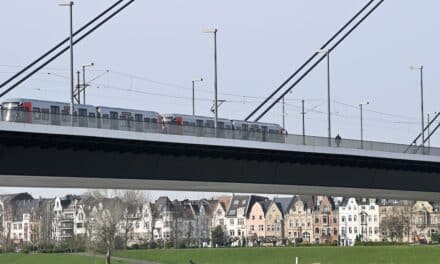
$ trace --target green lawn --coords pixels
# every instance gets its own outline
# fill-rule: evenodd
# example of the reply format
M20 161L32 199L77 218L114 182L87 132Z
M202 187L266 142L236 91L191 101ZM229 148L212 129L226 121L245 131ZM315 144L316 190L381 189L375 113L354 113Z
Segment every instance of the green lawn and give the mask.
M3 264L104 264L105 262L102 257L90 257L78 255L64 254L16 254L12 253L10 254L0 254L0 263ZM119 261L112 261L112 263L117 264L126 264Z
M334 247L311 247L289 248L237 248L207 249L163 250L159 249L155 250L138 250L120 251L115 254L126 258L130 258L155 261L166 264L189 263L190 258L197 264L211 264L240 263L265 264L269 263L276 264L293 264L296 256L300 257L300 264L310 264L314 263L327 264L375 264L379 263L394 264L414 264L418 263L425 264L436 264L440 263L440 247L436 246L396 246L392 247L352 247L348 248Z

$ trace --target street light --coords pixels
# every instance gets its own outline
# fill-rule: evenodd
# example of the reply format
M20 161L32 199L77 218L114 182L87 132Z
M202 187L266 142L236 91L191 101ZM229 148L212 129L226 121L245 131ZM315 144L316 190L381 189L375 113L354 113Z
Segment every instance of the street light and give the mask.
M74 2L69 0L59 0L58 3L59 6L67 6L69 7L69 11L70 19L69 18L70 26L70 35L69 39L70 47L70 69L71 89L70 112L71 115L73 115L74 109L74 63L73 58L74 60L73 51L73 8Z
M83 77L83 104L86 104L86 89L88 85L86 83L85 71L87 67L91 67L95 65L94 64L93 62L89 64L82 65ZM78 97L80 98L81 92L80 94L80 90L79 93Z
M430 141L431 140L430 133L431 135L430 128L430 114L436 115L438 113L436 112L427 112L427 125L428 123L427 127L428 126L427 130L428 136L429 137L428 140L428 148L432 147L431 146Z
M214 36L214 97L215 105L214 103L215 117L215 124L214 122L215 133L217 136L218 110L218 99L217 94L218 86L217 73L218 69L217 64L217 34L218 30L219 29L216 28L212 29L208 29L203 31L204 33L213 34Z
M422 152L424 155L424 144L425 140L424 127L424 109L423 82L423 65L419 65L421 66L411 66L410 69L413 70L419 70L420 72L420 80L421 98L421 127L422 145Z
M193 79L192 82L192 113L194 117L195 114L195 83L198 82L202 82L203 80L203 78L199 78L197 79Z
M331 145L331 115L330 96L330 50L328 49L319 49L318 52L325 55L327 59L327 101L328 121L328 143L330 147Z
M286 116L285 109L285 96L283 96L282 101L282 124L284 130L285 128L285 114ZM289 91L290 94L294 92L290 91Z
M367 102L363 102L359 104L360 110L360 135L361 145L361 149L363 149L363 105L369 105L369 101L365 101Z

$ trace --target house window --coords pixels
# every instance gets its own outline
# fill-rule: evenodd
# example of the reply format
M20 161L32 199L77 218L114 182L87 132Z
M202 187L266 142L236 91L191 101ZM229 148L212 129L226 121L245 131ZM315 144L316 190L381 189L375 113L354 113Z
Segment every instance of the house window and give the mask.
M244 225L244 219L240 218L239 220L238 218L238 225Z
M230 219L230 224L233 225L234 225L234 219Z
M320 231L319 228L315 228L315 233L318 234L319 234Z
M264 225L259 225L259 231L264 231Z
M255 220L255 216L253 214L252 216L252 220Z
M253 231L254 231L254 225L250 225L250 230Z
M234 230L230 230L230 234L228 235L232 236L235 236L235 234Z
M261 214L259 217L259 220L263 220L261 219L263 218Z

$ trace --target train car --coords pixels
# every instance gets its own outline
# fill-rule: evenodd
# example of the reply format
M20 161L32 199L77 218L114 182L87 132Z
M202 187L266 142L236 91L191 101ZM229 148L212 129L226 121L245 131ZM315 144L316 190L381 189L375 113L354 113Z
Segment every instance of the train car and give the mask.
M215 120L213 117L199 116L194 115L172 114L164 114L163 116L165 132L174 134L183 135L190 135L204 137L215 137L215 131L214 126ZM228 119L218 118L217 137L232 138L232 122Z
M18 99L9 99L2 102L2 120L10 122L17 122L32 123L41 124L62 125L64 121L67 122L71 120L64 120L61 116L64 112L68 115L70 107L69 104L61 102L39 100L33 99L26 99L20 98Z
M110 107L102 106L98 106L96 109L102 128L111 129L132 131L145 132L153 132L157 133L162 131L162 123L163 125L162 117L159 113L151 111L128 109Z
M277 124L256 122L250 122L239 120L232 120L232 124L234 131L234 137L238 139L251 140L261 141L278 142L284 142L286 134L286 131L281 126Z
M73 116L69 115L70 111L70 104L63 102L50 101L31 99L25 99L21 98L19 99L11 99L7 100L2 103L2 121L19 122L53 125L59 125L89 127L96 127L96 107L89 105L75 105Z

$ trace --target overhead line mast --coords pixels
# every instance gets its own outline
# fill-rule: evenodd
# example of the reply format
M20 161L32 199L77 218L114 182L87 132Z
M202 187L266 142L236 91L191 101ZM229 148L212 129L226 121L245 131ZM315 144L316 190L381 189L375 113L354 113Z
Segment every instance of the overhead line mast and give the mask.
M285 91L265 110L253 121L257 122L258 121L270 110L289 92L311 72L326 56L321 56L313 65L306 70L306 72L301 75L297 81L296 81ZM369 11L346 33L327 51L331 52L356 29L359 25L375 11L384 1L385 0L381 0Z
M286 80L273 92L258 106L244 119L247 121L255 115L267 102L271 99L283 88L297 75L314 59L319 55L319 52L316 52L305 62ZM362 8L346 23L328 40L325 44L321 46L320 50L326 49L327 46L333 41L348 27L372 4L374 3L374 0L371 0ZM384 1L382 0L379 5Z
M70 48L66 47L54 55L42 64L4 91L0 94L0 98L4 96L36 73L43 68L63 54ZM24 68L16 74L0 85L0 88L2 88L7 84L19 76L45 58L55 51L59 48L69 40L69 38L67 38L55 46L36 60ZM130 0L125 4L96 25L74 41L72 45L75 45L111 19L127 7L132 4L135 0ZM80 33L86 29L124 1L125 0L120 0L114 4L86 24L73 34L74 36Z

